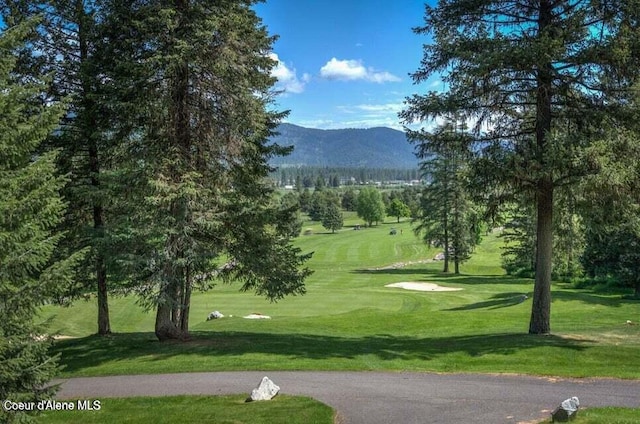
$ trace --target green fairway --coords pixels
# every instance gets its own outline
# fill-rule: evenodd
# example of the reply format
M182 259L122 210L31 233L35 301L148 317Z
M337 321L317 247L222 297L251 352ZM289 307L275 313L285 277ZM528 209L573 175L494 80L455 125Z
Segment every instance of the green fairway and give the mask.
M63 423L101 424L114 423L179 423L252 424L288 423L295 424L330 424L334 422L332 408L310 398L280 395L268 402L245 402L246 396L235 395L233 396L183 396L161 397L138 397L122 399L113 398L102 400L99 410L47 411L39 418L39 422L48 424Z
M346 227L334 234L327 233L319 224L306 222L303 228L313 234L298 237L296 244L305 252L315 252L308 266L316 271L307 281L308 294L272 303L248 293L239 293L237 285L219 285L207 293L194 294L191 312L192 341L159 343L153 334L154 314L142 312L133 297L110 299L113 336L95 337L96 302L79 301L70 308L44 307L42 318L50 321L51 332L76 338L56 341L66 376L229 370L401 370L516 373L581 377L592 376L639 378L640 340L640 321L640 303L623 298L620 293L605 294L573 289L561 284L553 285L552 336L527 335L533 280L505 277L500 267L500 239L494 234L487 235L470 261L462 266L460 276L441 274L442 263L430 261L438 251L429 249L415 237L408 221L397 224L394 219L375 227L355 230L350 226L360 222L350 214L345 220ZM384 287L396 282L430 282L463 290L444 292L422 292ZM217 309L225 315L224 319L205 321L208 313ZM268 314L272 319L252 320L241 318L251 313ZM389 235L391 227L398 230L396 235Z

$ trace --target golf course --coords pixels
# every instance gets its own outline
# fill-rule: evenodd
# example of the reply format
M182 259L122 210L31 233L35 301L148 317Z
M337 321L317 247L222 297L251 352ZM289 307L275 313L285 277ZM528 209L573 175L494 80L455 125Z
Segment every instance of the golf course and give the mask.
M354 231L353 226L363 222L347 212L343 229L332 235L315 222L307 221L295 243L304 252L314 252L308 266L315 271L306 281L307 293L271 303L250 293L239 292L237 286L219 283L209 292L194 294L191 310L191 341L159 343L153 334L154 314L141 309L134 296L111 297L109 304L114 334L106 337L95 336L96 305L93 300L75 302L71 307L44 306L40 317L59 338L54 349L60 356L63 377L226 371L282 371L286 370L423 372L512 374L559 377L607 377L638 380L640 355L640 305L623 292L576 289L567 283L555 282L552 291L552 335L527 335L533 280L505 276L500 264L502 241L497 230L486 233L469 261L462 265L460 275L442 273L442 262L433 260L437 253L414 235L409 220L397 223L391 218L377 226ZM398 282L429 283L436 287L460 289L453 291L403 289L385 286ZM211 311L220 311L225 318L206 320ZM271 319L244 319L250 314L267 315ZM308 398L300 400L308 411ZM156 410L150 403L143 411ZM172 401L185 403L181 397Z

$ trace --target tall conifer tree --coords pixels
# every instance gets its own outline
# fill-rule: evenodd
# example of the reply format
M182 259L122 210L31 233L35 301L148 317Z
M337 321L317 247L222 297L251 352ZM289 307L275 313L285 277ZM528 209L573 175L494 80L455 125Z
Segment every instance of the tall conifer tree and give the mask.
M131 208L123 220L129 226L127 254L120 258L129 268L147 305L156 308L155 333L160 340L188 338L190 297L193 289L207 288L214 277L244 280L243 290L253 289L274 301L287 294L304 293L303 281L309 271L300 267L307 258L291 246L286 226L277 224L283 218L272 199L273 189L266 179L271 169L266 162L270 156L288 153L286 149L266 143L283 114L271 110L273 78L269 74L275 63L268 57L273 41L251 8L253 1L176 0L135 2L112 0L108 2L110 14L101 31L110 62L104 73L113 100L110 111L113 133L126 143L121 151L130 189L123 199Z
M433 92L408 98L408 107L400 116L408 123L457 114L463 119L473 121L480 151L492 164L490 170L495 180L512 182L519 190L532 190L536 204L536 259L535 282L529 332L536 334L550 333L552 233L554 189L592 171L592 162L584 156L585 148L598 134L603 116L620 116L620 95L627 91L638 69L637 28L639 9L635 0L614 1L554 1L440 0L436 7L426 6L425 26L415 29L419 34L429 34L433 39L426 46L420 68L412 77L419 83L440 72L448 89L443 93ZM411 133L415 139L420 139L421 132Z
M471 155L469 148L470 140L454 120L441 126L428 137L424 133L418 148L417 156L421 159L420 166L427 183L421 198L421 213L419 219L420 223L415 229L418 234L422 233L426 242L436 244L442 247L444 251L443 272L449 272L449 263L453 261L455 274L460 274L459 265L468 259L477 239L475 231L478 225L478 220L468 193L467 177Z
M62 220L65 209L65 205L59 193L65 182L63 178L56 175L55 152L39 153L40 144L56 126L63 110L60 104L53 104L45 100L46 87L40 80L32 79L27 82L15 76L16 55L32 26L24 23L7 29L0 34L0 399L18 402L34 402L50 397L54 390L45 386L56 372L56 359L49 355L50 338L45 336L44 329L34 324L33 319L39 306L48 299L64 292L72 277L73 268L81 258L80 253L57 262L50 260L63 235L55 230ZM7 412L0 408L0 422L26 421L28 412Z
M49 92L52 99L57 100L65 98L69 105L67 112L61 120L59 129L47 142L48 149L60 149L58 165L64 173L69 174L69 179L63 191L71 206L66 214L63 226L67 230L65 238L59 249L62 255L68 252L89 247L91 251L77 276L79 284L70 296L90 290L96 293L98 307L97 332L102 335L111 333L108 304L108 275L109 249L107 225L108 199L118 195L109 191L104 183L104 171L108 162L107 131L104 127L104 98L100 99L100 66L96 49L96 25L103 12L100 0L46 0L37 2L21 0L0 0L5 20L19 21L40 15L40 24L22 58L20 72L28 77L44 73L51 74L53 79Z

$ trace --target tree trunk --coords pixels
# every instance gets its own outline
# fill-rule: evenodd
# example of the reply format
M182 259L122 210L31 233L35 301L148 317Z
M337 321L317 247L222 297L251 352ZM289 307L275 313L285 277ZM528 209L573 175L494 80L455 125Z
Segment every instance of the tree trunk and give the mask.
M188 266L185 270L185 284L183 294L183 299L180 323L180 328L183 334L188 334L189 330L189 323L190 301L191 294L192 290L191 287L192 283L191 274Z
M106 335L111 333L108 303L107 271L102 251L103 247L100 241L104 236L103 208L99 196L93 196L92 200L94 236L93 245L96 257L95 268L98 310L97 322L99 335ZM88 145L88 154L91 188L97 192L100 188L100 164L98 146L95 133L97 126L95 111L96 107L91 97L93 89L92 76L80 69L80 75L82 87L81 100L84 118L80 124L84 138ZM87 20L91 19L85 11L84 1L77 0L75 4L76 19L78 24L78 42L80 53L80 65L85 64L89 59L89 44L87 38Z
M159 341L174 340L185 340L189 337L188 333L181 330L180 325L180 321L176 322L176 309L180 309L175 304L183 299L176 298L177 286L181 280L182 274L175 275L176 271L174 267L167 263L164 268L164 276L168 283L162 287L158 302L155 326L155 334ZM168 243L172 245L173 240L170 239Z
M444 263L443 272L448 274L449 270L449 244L448 227L448 223L446 218L447 214L445 212L444 229Z
M106 335L111 334L108 300L107 279L106 269L103 258L99 255L96 261L97 289L98 315L98 335Z
M552 211L553 201L553 185L551 181L547 180L542 180L539 184L538 194L536 256L535 282L529 331L530 334L550 334L551 286L553 231L552 225L553 215Z
M553 239L552 221L553 217L553 182L550 174L539 177L536 190L537 198L537 213L535 281L529 330L529 334L550 334L551 284L551 271ZM537 76L536 109L536 134L537 158L541 171L545 172L546 166L545 153L547 149L547 138L551 129L552 117L551 113L553 82L553 68L551 63L545 63L540 65ZM553 18L552 6L549 0L540 1L540 9L538 19L538 37L545 36Z
M182 58L178 58L171 76L171 103L169 107L170 113L170 143L180 146L178 154L172 158L168 171L173 184L180 185L186 169L191 169L192 152L191 133L191 118L189 102L189 96L190 84L188 63ZM160 341L172 339L185 340L189 338L188 329L188 308L187 289L190 298L190 287L188 288L188 273L186 267L175 267L171 264L166 264L165 277L169 283L163 287L158 306L155 327L155 333ZM174 219L178 228L184 228L189 217L188 204L184 199L179 198L171 203L170 214ZM185 260L184 244L179 238L189 237L182 232L180 236L174 235L169 237L168 244L169 256L167 260L172 261ZM177 31L181 31L188 20L189 1L185 0L175 0Z
M172 321L172 306L166 303L158 304L155 326L155 334L159 341L174 340L184 340L188 339L188 335L181 331Z

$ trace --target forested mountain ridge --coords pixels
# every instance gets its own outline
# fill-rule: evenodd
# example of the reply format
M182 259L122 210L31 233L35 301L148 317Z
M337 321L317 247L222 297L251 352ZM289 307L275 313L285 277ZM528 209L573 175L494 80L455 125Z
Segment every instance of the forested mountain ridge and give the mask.
M277 128L278 134L272 137L271 141L282 146L294 146L293 152L289 156L273 158L270 162L272 165L281 167L296 166L370 168L384 168L407 169L417 168L418 164L413 147L407 140L404 132L384 127L380 127L365 129L333 129L327 130L307 128L287 123L283 123Z

